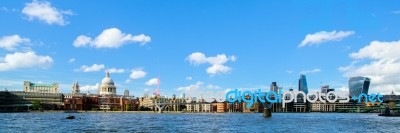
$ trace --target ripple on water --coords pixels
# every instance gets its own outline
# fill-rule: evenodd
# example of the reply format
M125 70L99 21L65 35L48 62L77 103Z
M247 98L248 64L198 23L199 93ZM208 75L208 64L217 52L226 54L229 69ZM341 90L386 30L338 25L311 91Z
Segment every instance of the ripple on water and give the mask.
M73 114L77 119L71 120L64 119L69 114L61 113L1 113L0 122L0 126L1 132L322 132L320 131L334 132L396 132L400 130L400 119L392 117L379 117L375 114L338 113L273 113L272 118L265 118L259 113L230 113L190 114L149 114L127 113L85 113Z

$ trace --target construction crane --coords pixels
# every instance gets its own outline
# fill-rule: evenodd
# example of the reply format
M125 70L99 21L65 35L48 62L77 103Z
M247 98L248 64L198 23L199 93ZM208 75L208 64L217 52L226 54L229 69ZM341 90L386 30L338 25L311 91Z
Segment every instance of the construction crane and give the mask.
M160 92L159 88L160 82L160 77L158 77L158 79L156 87L153 91L153 96L157 98L161 97L160 96Z
M290 88L291 89L293 90L293 87L296 81L297 80L294 80Z

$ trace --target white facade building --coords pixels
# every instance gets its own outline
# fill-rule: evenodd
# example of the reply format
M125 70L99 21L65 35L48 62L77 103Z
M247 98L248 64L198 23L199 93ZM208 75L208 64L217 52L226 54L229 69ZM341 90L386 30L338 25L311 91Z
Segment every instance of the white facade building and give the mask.
M50 84L40 83L33 83L29 81L24 81L24 92L30 92L47 93L58 93L59 91L59 84L57 83Z

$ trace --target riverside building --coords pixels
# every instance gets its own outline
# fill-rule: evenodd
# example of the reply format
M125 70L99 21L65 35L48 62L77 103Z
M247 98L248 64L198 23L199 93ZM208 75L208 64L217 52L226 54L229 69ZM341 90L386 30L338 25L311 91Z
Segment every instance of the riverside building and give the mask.
M46 83L33 83L29 81L24 81L23 85L24 89L24 92L29 92L46 93L58 93L59 91L59 84L57 83L48 84Z

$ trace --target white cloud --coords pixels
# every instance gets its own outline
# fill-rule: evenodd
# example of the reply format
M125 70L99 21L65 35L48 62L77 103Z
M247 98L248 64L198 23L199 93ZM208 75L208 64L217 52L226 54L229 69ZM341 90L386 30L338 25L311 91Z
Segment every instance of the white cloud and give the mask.
M348 96L349 94L349 90L348 86L344 85L340 86L335 88L335 92L340 96Z
M130 77L132 79L137 79L144 78L147 74L148 73L142 70L132 70L132 74L131 72Z
M213 65L212 66L207 68L206 72L209 74L214 75L220 73L226 73L232 70L230 69L232 68L223 65L217 64Z
M92 39L89 37L82 35L79 36L74 40L73 45L76 47L83 47L90 43L91 43Z
M95 84L97 85L92 85L80 86L80 90L81 92L96 91L99 89L99 83Z
M305 38L298 47L303 47L309 45L309 46L316 45L326 42L331 41L339 41L346 37L347 37L356 33L353 31L338 31L338 32L334 30L330 32L324 31L317 32L313 34L307 34Z
M142 45L144 45L149 42L151 41L151 37L149 36L143 35L145 34L139 34L141 35L132 36L131 41L139 43ZM128 35L130 35L129 33Z
M109 73L124 73L125 71L125 69L109 68L111 69L108 69Z
M208 84L207 87L207 89L220 89L221 87L216 85Z
M196 90L200 88L204 83L199 81L198 83L197 81L197 83L182 87L179 87L175 90L182 91L188 91L188 92Z
M190 76L186 77L186 80L192 80L192 78L193 77Z
M231 61L234 62L237 60L237 57L233 55L233 56L230 57Z
M159 82L158 78L153 78L149 80L145 83L145 84L149 86L155 85L159 84Z
M72 63L75 62L76 59L74 58L70 58L72 59L69 59L68 63Z
M345 74L343 75L347 77L360 76L365 76L371 78L371 89L370 93L373 92L377 93L382 92L390 93L393 89L400 88L400 76L399 78L400 72L400 41L385 42L377 41L373 41L368 45L361 49L357 52L352 53L349 55L353 60L351 64L347 66L338 68L339 70Z
M291 70L286 70L285 72L289 74L291 74L295 71Z
M233 89L228 88L223 91L224 93L225 94L232 90Z
M211 66L206 69L206 72L211 75L213 75L223 73L227 73L231 71L232 70L230 67L223 65L227 62L230 61L234 62L237 58L235 56L231 56L229 57L224 54L219 54L216 56L212 57L206 57L203 53L199 52L197 52L190 54L187 58L187 59L191 64L198 65L206 63L210 64Z
M351 55L349 56L354 59L375 59L373 60L382 59L391 59L400 57L400 41L386 42L374 41L369 44L363 48L361 48L358 52L349 54Z
M21 12L29 18L27 19L31 21L35 19L36 19L40 21L43 21L50 25L55 24L63 26L69 23L64 19L64 15L72 15L72 11L68 10L66 11L60 10L54 7L52 7L50 2L42 2L34 0L32 3L26 3L24 8L23 8Z
M395 11L392 13L399 14L400 14L400 11Z
M17 69L22 68L31 68L35 67L42 68L47 68L51 66L53 62L53 60L50 56L46 56L36 55L36 53L31 51L29 52L16 52L12 54L8 54L4 57L0 57L0 71L5 71Z
M105 65L103 64L94 64L91 66L84 65L79 68L80 69L75 69L76 71L91 72L96 72L101 70L105 68Z
M317 69L308 70L304 70L300 72L300 74L304 74L315 73L321 72L321 69L319 69L315 68Z
M7 7L1 7L2 10L7 12L8 11L9 11Z
M134 35L123 33L118 29L116 28L108 28L110 29L106 29L99 35L94 39L90 37L83 35L78 36L74 41L73 44L76 47L84 47L88 46L98 48L118 48L125 44L132 43L140 43L141 45L145 45L145 44L150 42L151 38L150 37L143 34L138 35Z
M23 38L18 35L12 35L10 36L4 36L0 38L0 48L2 48L9 51L13 51L16 50L16 46L17 47L21 44L26 43L30 43L30 39L28 38Z

